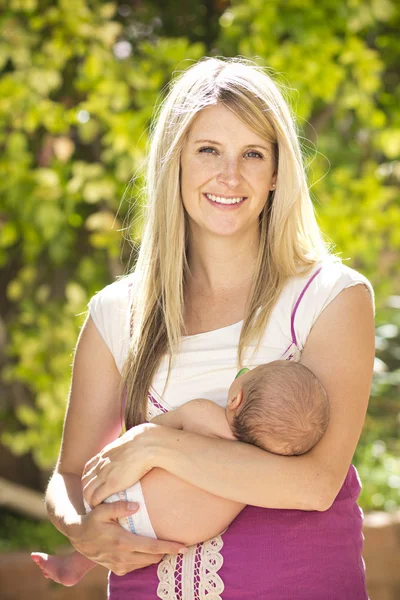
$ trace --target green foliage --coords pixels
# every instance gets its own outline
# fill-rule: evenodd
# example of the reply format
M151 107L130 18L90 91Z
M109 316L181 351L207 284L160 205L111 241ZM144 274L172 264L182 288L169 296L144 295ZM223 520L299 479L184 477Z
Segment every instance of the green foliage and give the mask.
M133 10L128 3L79 0L10 0L0 16L0 250L0 272L6 295L0 308L8 331L2 373L6 391L22 383L28 399L16 401L11 393L3 411L2 441L18 453L32 452L38 466L51 467L57 454L71 373L72 354L90 295L123 272L131 257L128 244L120 245L122 236L140 240L139 192L143 184L142 169L152 111L173 71L182 70L203 55L250 56L271 69L295 113L319 224L343 258L370 278L376 292L378 325L395 324L396 315L384 312L386 299L398 289L397 257L400 245L400 214L397 197L400 174L400 87L398 78L400 7L394 0L329 0L325 2L236 0L206 6L190 0L183 7L146 1ZM389 371L376 374L366 426L355 457L364 485L362 507L391 509L398 502L396 429L388 422L398 423L399 350L390 357L381 356ZM133 173L138 177L128 194L126 186ZM123 229L128 216L134 226Z
M18 517L10 512L2 510L0 513L0 553L22 550L27 551L40 551L48 553L55 553L60 547L69 545L68 541L50 522L36 521L30 519Z
M11 325L9 330L10 340L8 351L10 357L19 359L8 363L3 369L2 374L5 382L17 380L27 386L35 395L35 406L21 404L15 408L15 415L24 426L22 430L14 424L2 435L2 441L19 455L31 450L38 465L49 468L54 465L54 459L58 452L71 371L71 353L76 341L77 333L81 319L78 314L86 299L86 292L81 285L71 281L65 285L65 299L60 310L60 301L56 302L49 298L50 288L43 283L35 290L33 280L36 270L25 268L22 272L22 278L14 280L9 286L9 297L20 300L19 322ZM28 273L32 277L31 286L27 285ZM25 279L24 284L21 285L21 279Z
M400 312L399 297L395 297L388 302L399 306L386 309L383 321L379 322L376 331L377 362L368 411L363 432L355 454L354 463L358 470L363 486L360 498L360 503L365 510L372 510L377 509L391 511L399 507L400 487L400 416L399 407L400 385Z
M321 227L343 258L370 278L376 290L378 309L391 292L396 263L396 250L400 247L400 211L398 205L398 190L400 175L399 111L400 87L396 66L400 53L400 45L396 32L400 24L399 4L388 0L383 3L358 0L348 2L333 0L322 2L289 0L283 4L277 0L272 0L262 5L256 0L235 0L220 18L221 32L216 45L218 52L227 55L258 56L260 64L272 69L272 74L284 88L284 92L297 117L299 132L304 138L302 144L309 175L309 180Z
M72 354L86 311L86 302L91 295L123 271L129 257L129 248L120 249L121 230L130 206L120 202L131 174L137 173L136 190L141 186L141 168L147 141L147 130L154 104L175 66L187 59L198 60L205 50L201 44L189 44L186 39L160 40L156 48L145 39L134 44L124 40L123 25L118 19L117 4L86 0L26 2L11 2L0 18L0 28L3 34L0 46L0 64L3 70L0 82L0 228L0 261L6 293L4 303L7 316L7 359L2 371L3 382L11 388L14 382L22 383L30 393L31 403L9 402L3 415L6 427L0 440L18 454L31 451L37 464L44 468L52 467L57 456L71 374ZM132 236L137 238L141 219L133 202L132 218L136 223ZM125 50L135 51L135 57L122 56Z

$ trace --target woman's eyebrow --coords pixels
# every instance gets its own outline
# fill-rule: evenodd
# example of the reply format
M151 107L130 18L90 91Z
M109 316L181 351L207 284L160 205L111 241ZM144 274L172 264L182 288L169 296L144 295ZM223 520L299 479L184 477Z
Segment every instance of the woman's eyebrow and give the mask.
M210 143L212 144L221 146L222 144L214 140L204 139L200 139L193 142L194 143ZM259 144L249 144L243 147L245 148L256 147L264 149L265 151L269 151L270 150L266 147Z

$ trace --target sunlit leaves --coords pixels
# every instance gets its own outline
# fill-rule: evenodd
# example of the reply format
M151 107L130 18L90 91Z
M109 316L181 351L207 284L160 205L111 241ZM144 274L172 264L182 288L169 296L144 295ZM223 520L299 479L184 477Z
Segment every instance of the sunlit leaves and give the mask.
M14 426L3 439L17 453L32 451L39 466L52 466L57 454L70 378L72 355L88 298L125 268L129 253L121 251L121 238L128 235L125 219L130 208L131 235L137 243L141 240L140 191L144 184L141 173L153 108L167 82L204 55L246 56L271 69L296 115L312 194L320 225L347 263L369 276L376 290L378 314L398 281L398 256L400 245L400 214L398 201L400 176L400 135L398 66L400 54L399 10L394 0L343 1L279 0L233 0L219 17L220 35L208 45L193 43L183 34L178 37L157 37L155 26L132 17L131 27L123 27L121 4L96 0L63 0L38 2L34 0L10 0L0 17L0 146L0 257L7 303L7 363L1 375L8 383L19 381L28 393L31 403L21 403L15 413ZM372 403L366 422L367 440L357 456L361 476L371 484L361 499L366 507L386 508L381 496L393 497L397 483L393 478L393 449L389 443L378 457L382 414L374 412L380 402ZM385 403L399 384L380 380L374 397ZM177 21L180 8L167 7ZM193 31L200 31L200 23L193 22ZM126 188L133 174L138 178Z

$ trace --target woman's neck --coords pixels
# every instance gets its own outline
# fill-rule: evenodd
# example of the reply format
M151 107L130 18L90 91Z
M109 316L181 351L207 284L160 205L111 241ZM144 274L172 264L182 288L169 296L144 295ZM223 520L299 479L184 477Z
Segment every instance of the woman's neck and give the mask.
M204 240L197 240L189 246L188 260L191 275L189 279L191 287L199 289L211 296L217 296L227 290L234 290L250 286L255 270L258 252L258 241L251 241L248 237L237 240L216 236L208 239L206 244Z

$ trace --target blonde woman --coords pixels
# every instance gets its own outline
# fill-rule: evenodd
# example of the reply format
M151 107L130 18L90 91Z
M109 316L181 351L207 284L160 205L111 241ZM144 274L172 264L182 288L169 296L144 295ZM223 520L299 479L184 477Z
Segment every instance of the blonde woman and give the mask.
M52 521L84 556L110 569L109 598L117 600L128 598L178 600L251 600L262 597L271 600L367 600L362 552L362 513L356 502L361 486L351 460L361 432L370 392L374 353L374 298L370 282L331 254L315 221L294 120L277 85L267 72L249 60L204 58L176 78L153 123L147 171L147 215L139 257L134 272L104 288L90 302L90 311L77 343L71 390L59 460L47 491L46 501ZM280 456L243 442L217 438L145 422L196 397L205 397L224 407L229 386L238 369L263 364L280 359L297 361L309 368L320 380L330 399L330 423L321 440L303 456ZM164 541L127 533L115 521L138 510L125 503L101 504L106 497L142 481L157 487L165 514L195 519L195 506L211 512L222 500L247 505L222 534L180 551L180 540ZM94 510L85 516L81 478L85 497ZM120 436L122 407L127 432Z

